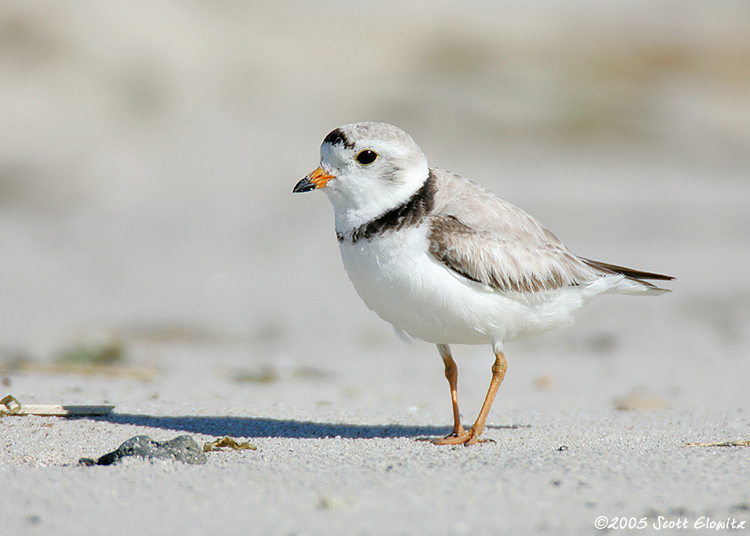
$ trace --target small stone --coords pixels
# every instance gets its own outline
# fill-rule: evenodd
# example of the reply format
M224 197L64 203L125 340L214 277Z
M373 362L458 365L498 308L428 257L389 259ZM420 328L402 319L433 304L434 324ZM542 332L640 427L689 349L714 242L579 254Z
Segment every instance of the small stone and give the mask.
M187 435L179 436L171 440L159 443L148 436L142 435L131 438L123 443L114 451L104 455L95 461L95 465L109 465L117 462L122 458L130 456L152 459L176 460L189 464L205 464L207 459L202 449L192 437ZM82 458L78 461L82 465L93 465L93 459Z
M335 508L338 506L338 501L335 497L324 496L320 498L318 505L319 508L325 510Z
M643 411L662 410L670 408L669 404L663 399L659 397L637 393L632 393L614 400L615 409L625 411Z
M557 380L554 376L549 374L545 374L538 377L533 381L534 385L537 389L544 390L550 390L554 388L557 384Z

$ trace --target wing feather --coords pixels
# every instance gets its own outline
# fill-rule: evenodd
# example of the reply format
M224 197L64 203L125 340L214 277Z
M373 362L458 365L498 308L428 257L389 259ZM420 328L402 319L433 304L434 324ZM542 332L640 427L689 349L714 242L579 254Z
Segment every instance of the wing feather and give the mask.
M464 277L503 292L538 292L585 284L607 273L575 256L553 234L525 212L461 176L434 169L433 174L440 183L438 187L440 194L430 219L429 242L430 252L437 260Z

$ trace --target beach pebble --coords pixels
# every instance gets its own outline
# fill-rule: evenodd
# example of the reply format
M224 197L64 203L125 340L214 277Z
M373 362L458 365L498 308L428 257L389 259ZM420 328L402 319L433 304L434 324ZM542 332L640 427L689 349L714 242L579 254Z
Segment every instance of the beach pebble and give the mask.
M117 462L124 457L132 456L150 459L156 459L175 460L190 464L206 464L206 456L202 449L191 436L183 435L168 441L160 442L154 440L148 436L141 435L132 437L123 443L114 451L101 456L98 460L83 458L78 461L83 465L109 465Z

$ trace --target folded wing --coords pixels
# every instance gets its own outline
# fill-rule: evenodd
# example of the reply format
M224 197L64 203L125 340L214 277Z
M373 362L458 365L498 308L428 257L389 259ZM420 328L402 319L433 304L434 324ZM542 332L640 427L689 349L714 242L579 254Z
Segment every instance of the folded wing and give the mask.
M618 274L643 286L645 290L660 290L643 279L673 279L669 276L635 270L581 258L570 252L558 238L533 217L478 185L460 176L439 170L432 170L435 178L440 184L438 189L440 193L430 219L429 246L433 257L455 272L473 281L487 285L501 292L544 292L570 286L584 285L607 275Z

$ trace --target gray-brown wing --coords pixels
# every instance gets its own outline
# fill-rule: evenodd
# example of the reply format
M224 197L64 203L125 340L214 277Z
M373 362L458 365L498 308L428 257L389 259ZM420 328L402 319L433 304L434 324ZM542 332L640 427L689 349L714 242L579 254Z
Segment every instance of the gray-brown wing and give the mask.
M456 175L441 172L435 174L439 184L435 208L430 220L429 243L430 253L449 268L467 278L504 292L538 292L587 283L605 274L595 266L591 266L570 252L554 235L528 214L468 180Z
M433 218L429 236L431 254L450 269L471 280L482 283L500 291L536 292L583 284L601 275L583 265L572 253L553 244L526 244L479 232L469 227L454 216Z

